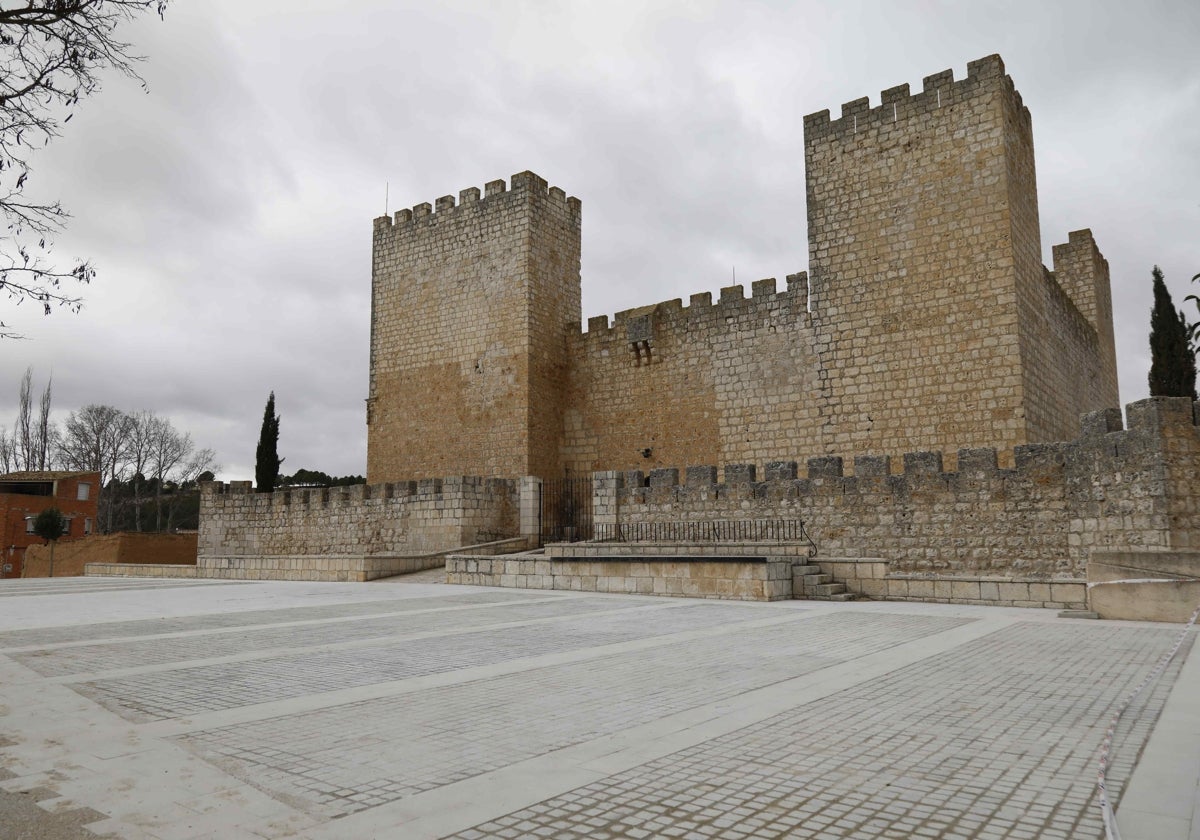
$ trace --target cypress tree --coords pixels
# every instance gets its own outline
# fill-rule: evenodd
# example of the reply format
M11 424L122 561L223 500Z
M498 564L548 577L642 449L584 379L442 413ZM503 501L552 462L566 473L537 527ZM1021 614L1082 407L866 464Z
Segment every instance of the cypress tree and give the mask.
M282 461L278 456L279 418L275 411L275 399L272 391L266 404L260 435L256 452L256 485L258 492L272 492L279 477L279 468Z
M1189 340L1189 328L1182 312L1175 309L1169 292L1166 287L1161 270L1156 265L1152 271L1153 281L1154 306L1151 313L1151 331L1149 336L1151 351L1151 367L1148 379L1150 396L1184 396L1195 400L1196 359Z

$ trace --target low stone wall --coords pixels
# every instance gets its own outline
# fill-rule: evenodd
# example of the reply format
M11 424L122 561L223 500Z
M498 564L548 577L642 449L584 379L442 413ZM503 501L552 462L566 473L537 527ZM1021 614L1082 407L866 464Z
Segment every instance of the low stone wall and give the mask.
M1086 582L1071 578L1050 578L1018 579L992 576L948 575L929 576L890 572L890 563L880 558L819 558L809 561L858 596L878 600L934 602L994 606L1033 607L1059 609L1086 609Z
M1128 405L1128 429L1122 429L1121 411L1114 409L1086 414L1077 441L1016 447L1011 470L999 468L996 449L959 450L956 471L945 471L940 451L905 454L901 473L887 457L858 456L850 467L837 457L810 458L803 477L797 462L766 463L762 482L755 464L726 464L720 472L713 466L594 474L594 520L601 527L741 520L803 520L824 557L876 557L888 560L890 576L913 575L916 581L885 590L875 584L874 597L926 597L925 577L960 581L961 593L981 592L978 600L990 602L991 583L1060 585L1084 580L1089 556L1093 551L1186 549L1200 546L1200 405L1183 398L1157 398ZM1073 589L1049 594L1029 589L1010 600L1053 605L1082 601Z
M629 553L612 556L600 556L594 550L589 557L586 544L573 544L568 551L556 556L472 557L452 555L447 558L447 583L506 587L743 600L773 601L792 598L791 557L741 554L674 555Z
M269 494L254 493L249 482L211 483L202 486L198 567L203 578L365 581L438 566L444 553L468 546L520 536L520 490L517 480L471 477L450 477L422 481L301 490L282 490Z
M158 565L127 563L87 563L82 574L89 576L141 577L164 578L186 578L193 579L201 576L196 565Z
M1120 552L1096 553L1088 570L1088 607L1102 618L1110 619L1173 622L1185 622L1200 605L1200 551L1180 552Z
M84 575L87 564L185 565L194 565L196 561L198 535L194 533L179 534L157 533L119 532L111 534L89 536L78 540L60 541L54 549L54 577ZM35 545L28 548L25 555L25 577L48 577L50 550L48 545Z

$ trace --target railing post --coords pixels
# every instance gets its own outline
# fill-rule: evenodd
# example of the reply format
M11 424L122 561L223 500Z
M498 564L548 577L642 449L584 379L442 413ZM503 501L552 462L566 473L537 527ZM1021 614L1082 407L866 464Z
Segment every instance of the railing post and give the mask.
M531 540L536 545L540 545L541 487L541 479L534 476L524 476L520 478L519 491L519 521L520 535Z

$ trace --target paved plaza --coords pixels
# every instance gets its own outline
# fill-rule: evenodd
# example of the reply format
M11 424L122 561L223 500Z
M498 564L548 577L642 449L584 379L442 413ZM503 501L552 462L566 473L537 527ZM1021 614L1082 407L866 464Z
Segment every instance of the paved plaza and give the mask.
M398 583L340 584L85 578L0 583L0 838L76 839L100 835L130 840L400 838L1103 838L1095 791L1097 754L1113 711L1176 642L1180 626L1062 619L1050 611L902 603L746 603L436 585L425 576ZM1200 654L1191 650L1195 630L1164 674L1134 702L1118 729L1110 783L1124 840L1200 840Z

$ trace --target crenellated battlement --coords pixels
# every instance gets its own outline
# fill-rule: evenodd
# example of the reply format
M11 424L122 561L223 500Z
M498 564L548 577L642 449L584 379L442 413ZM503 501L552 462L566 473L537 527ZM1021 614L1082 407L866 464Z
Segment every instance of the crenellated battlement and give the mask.
M1200 468L1200 401L1158 397L1127 405L1128 428L1123 428L1121 411L1112 408L1085 414L1075 441L1015 446L1012 467L999 467L997 448L959 448L954 470L945 470L941 451L911 452L896 460L887 456L856 456L850 463L836 456L767 463L761 477L756 464L734 464L602 473L594 479L596 506L609 524L637 529L646 524L724 520L802 520L818 546L818 558L865 557L886 559L890 573L923 576L983 575L995 579L1083 578L1091 552L1118 550L1156 551L1193 549L1200 545L1200 488L1194 478ZM1021 605L1038 606L1055 599L1027 594L1011 597ZM971 599L997 599L977 587Z
M581 214L581 201L575 197L568 197L564 190L556 186L550 186L546 180L529 170L513 175L508 183L501 179L487 182L482 193L478 187L470 187L459 191L457 201L454 195L447 195L437 198L434 203L424 202L405 209L397 210L393 214L376 217L373 222L376 237L389 230L393 235L415 231L424 226L431 226L486 206L531 196L545 200L577 219Z
M1062 476L1075 460L1086 461L1087 469L1094 469L1098 458L1114 468L1124 460L1141 458L1165 438L1186 433L1200 445L1200 401L1163 397L1147 399L1127 405L1128 428L1123 427L1121 412L1117 408L1091 412L1080 418L1080 436L1075 441L1020 445L1009 450L1014 468L999 467L999 451L993 447L963 448L956 451L956 470L943 469L944 452L924 451L902 454L898 464L888 455L858 455L850 459L851 471L846 470L847 460L837 455L808 458L802 468L798 461L774 461L766 463L761 480L756 464L705 465L616 472L618 492L625 502L634 504L673 501L760 498L796 498L816 494L846 495L861 492L903 495L932 486L950 490L961 486L975 488L981 483L1046 482L1049 475Z
M998 86L1011 97L1016 111L1028 126L1031 117L1011 79L1006 73L1003 62L999 55L992 55L969 63L966 77L956 82L952 68L924 77L921 92L913 94L908 83L882 90L879 105L872 108L868 97L862 97L842 104L840 118L833 120L828 109L804 116L805 143L810 144L826 138L843 138L854 135L872 127L903 121L954 105Z
M588 318L586 331L581 331L581 325L573 323L572 328L582 340L589 342L628 341L630 329L636 330L645 319L650 318L655 329L690 331L704 325L721 325L758 317L765 318L778 315L782 306L787 306L791 314L801 314L807 319L809 289L807 272L786 275L784 288L780 289L775 277L752 282L750 295L746 296L744 286L740 284L721 288L715 302L711 292L691 294L687 306L679 298L616 312L611 320L607 314Z
M359 508L365 503L398 501L437 502L472 494L495 492L510 492L514 482L509 479L473 476L451 476L451 477L333 487L309 488L282 488L269 493L256 493L251 481L205 482L201 484L201 494L212 498L213 503L218 503L215 497L228 497L229 501L241 501L263 508L307 508L318 509Z

